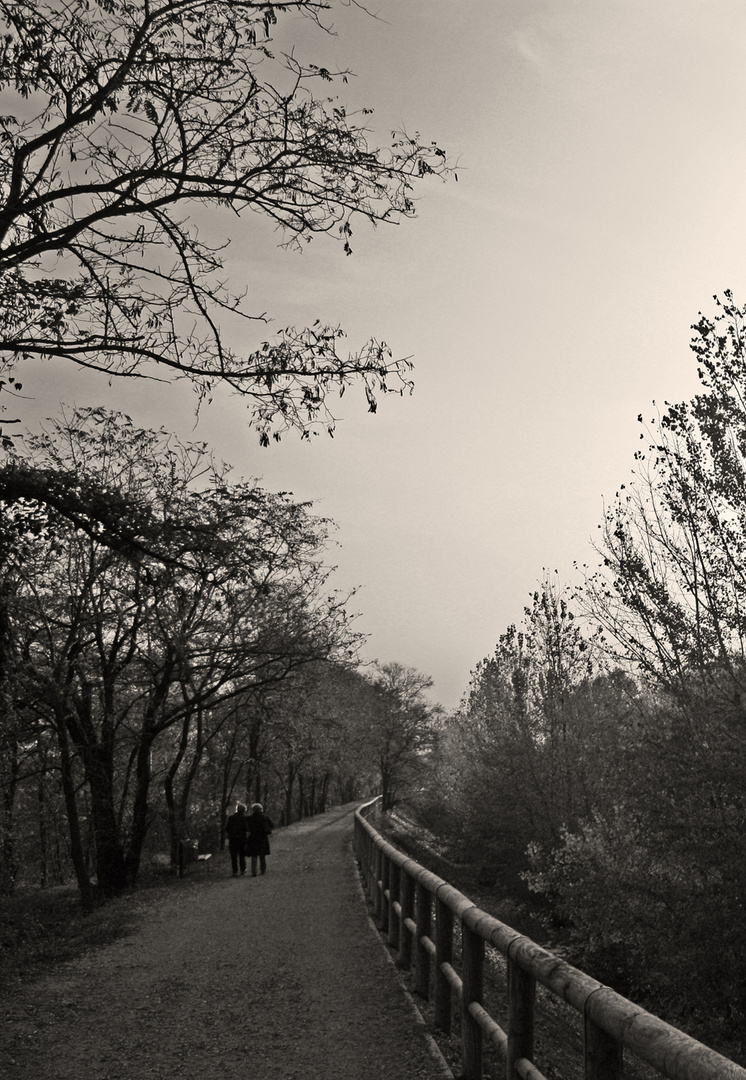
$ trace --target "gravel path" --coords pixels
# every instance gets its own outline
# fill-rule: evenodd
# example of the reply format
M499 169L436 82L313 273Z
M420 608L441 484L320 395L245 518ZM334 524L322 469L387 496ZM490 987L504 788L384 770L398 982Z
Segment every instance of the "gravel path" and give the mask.
M250 1080L443 1080L443 1067L433 1055L380 941L370 928L351 851L352 810L345 807L275 833L266 876L232 878L225 857L218 858L209 887L176 889L147 909L147 918L129 937L58 968L20 990L7 1018L0 1053L0 1075L8 1080Z

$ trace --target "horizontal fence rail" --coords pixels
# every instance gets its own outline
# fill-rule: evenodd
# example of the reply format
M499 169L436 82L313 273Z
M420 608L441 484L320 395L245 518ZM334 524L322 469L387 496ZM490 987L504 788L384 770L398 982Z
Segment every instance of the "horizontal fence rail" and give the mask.
M507 1080L546 1080L534 1061L535 990L538 983L569 1005L581 1016L584 1032L585 1080L620 1080L624 1049L670 1080L746 1080L746 1070L649 1013L475 906L467 897L388 843L366 819L380 801L375 799L359 808L355 815L355 849L368 897L382 932L397 953L401 967L414 970L414 989L420 996L433 1002L435 1025L446 1033L450 1031L454 998L460 1010L463 1080L482 1080L484 1044L495 1046L505 1063ZM508 1019L505 1031L489 1014L484 1005L485 946L494 946L507 961ZM457 923L461 932L460 974L454 965L454 932Z

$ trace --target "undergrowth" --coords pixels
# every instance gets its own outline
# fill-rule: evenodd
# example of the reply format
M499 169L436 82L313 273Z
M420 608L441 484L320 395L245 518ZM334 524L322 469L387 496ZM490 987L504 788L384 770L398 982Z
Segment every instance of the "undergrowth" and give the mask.
M480 883L480 864L461 860L442 840L404 814L380 815L372 823L392 844L469 897L479 908L558 955L564 954L562 946L553 940L551 922L542 911L524 901L506 895L507 883L496 880L487 885ZM582 1018L569 1006L539 985L537 989L535 1046L536 1059L546 1080L570 1080L583 1074L583 1035ZM484 977L484 1004L490 1014L505 1030L507 1026L507 969L505 959L496 949L487 947ZM460 1011L454 1003L452 1032L448 1036L435 1027L432 1001L417 998L418 1007L431 1034L457 1077L460 1072ZM497 1080L504 1076L504 1062L485 1039L483 1068L485 1080ZM624 1076L632 1080L656 1080L660 1075L645 1064L625 1054ZM461 962L460 934L456 933L453 940L454 962L458 970ZM415 991L412 971L401 973L410 993Z
M83 911L78 890L73 886L63 886L44 889L24 889L9 897L0 897L0 993L19 981L32 978L48 970L52 966L72 959L93 949L109 944L128 932L147 906L171 890L199 887L210 882L213 875L191 873L182 880L167 871L145 873L137 886L102 904L89 913Z

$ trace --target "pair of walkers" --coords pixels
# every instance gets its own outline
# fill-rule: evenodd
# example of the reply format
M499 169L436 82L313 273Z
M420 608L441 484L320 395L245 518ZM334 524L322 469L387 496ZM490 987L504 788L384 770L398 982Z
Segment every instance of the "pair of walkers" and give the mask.
M269 837L273 829L273 823L269 815L265 814L261 803L254 803L251 808L251 813L247 815L245 804L238 802L235 813L228 818L226 832L228 838L233 877L246 872L246 858L251 858L251 874L256 877L258 861L261 874L266 873L266 858L270 853Z

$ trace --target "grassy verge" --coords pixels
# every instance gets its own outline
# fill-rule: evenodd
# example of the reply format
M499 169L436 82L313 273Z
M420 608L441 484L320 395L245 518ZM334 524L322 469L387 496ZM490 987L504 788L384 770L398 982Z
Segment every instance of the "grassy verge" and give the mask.
M182 881L167 871L146 873L135 888L85 914L81 907L78 890L72 885L39 890L23 890L10 897L0 897L0 992L16 983L48 971L50 967L112 942L129 931L144 915L149 907L174 889L202 887L213 879L213 875L190 873Z

